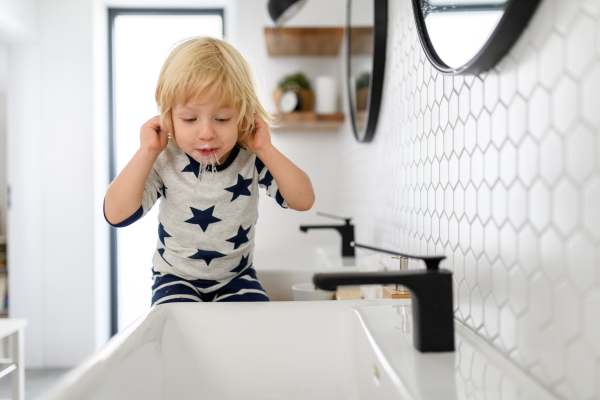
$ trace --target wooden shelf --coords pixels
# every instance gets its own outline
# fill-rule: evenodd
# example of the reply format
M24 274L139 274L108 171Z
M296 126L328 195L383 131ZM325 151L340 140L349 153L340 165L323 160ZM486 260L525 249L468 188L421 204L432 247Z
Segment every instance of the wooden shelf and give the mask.
M301 130L308 131L331 130L336 130L340 128L344 121L344 113L326 114L315 114L317 113L306 111L308 112L294 112L287 114L276 114L277 122L279 122L281 126L273 130L276 131L296 131Z
M265 27L265 35L268 53L271 56L337 56L343 37L344 28L340 27L298 28L277 28Z

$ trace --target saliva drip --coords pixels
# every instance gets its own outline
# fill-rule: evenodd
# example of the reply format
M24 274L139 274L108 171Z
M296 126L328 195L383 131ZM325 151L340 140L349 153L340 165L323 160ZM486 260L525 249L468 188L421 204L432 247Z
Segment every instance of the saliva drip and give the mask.
M212 171L212 181L217 173L216 165L221 165L216 154L216 151L214 151L207 157L198 156L198 160L199 166L198 179L198 183L197 187L199 188L201 182L204 176L207 171ZM205 161L209 161L206 164ZM208 158L208 160L205 159Z

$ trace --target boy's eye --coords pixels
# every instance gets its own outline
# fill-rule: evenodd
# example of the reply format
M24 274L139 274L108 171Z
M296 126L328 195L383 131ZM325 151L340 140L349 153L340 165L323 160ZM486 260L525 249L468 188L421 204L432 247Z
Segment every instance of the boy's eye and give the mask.
M192 122L196 121L196 118L184 118L184 120L183 118L184 122Z
M225 118L221 119L217 118L216 120L219 122L220 122L224 123L229 121L232 119L230 118Z

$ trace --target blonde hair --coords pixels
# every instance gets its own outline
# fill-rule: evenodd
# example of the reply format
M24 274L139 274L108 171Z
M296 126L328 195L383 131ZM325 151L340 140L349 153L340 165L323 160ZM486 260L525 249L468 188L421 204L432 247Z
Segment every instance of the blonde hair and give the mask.
M255 81L249 64L233 46L223 40L206 36L189 38L177 43L168 56L161 70L155 93L155 97L161 117L161 124L166 127L174 139L176 134L173 127L172 112L173 107L177 105L184 105L195 100L201 95L207 99L217 95L221 106L234 109L238 112L237 124L238 128L238 134L237 145L244 147L246 138L254 131L254 114L262 117L269 126L273 126L273 117L265 111L258 99Z

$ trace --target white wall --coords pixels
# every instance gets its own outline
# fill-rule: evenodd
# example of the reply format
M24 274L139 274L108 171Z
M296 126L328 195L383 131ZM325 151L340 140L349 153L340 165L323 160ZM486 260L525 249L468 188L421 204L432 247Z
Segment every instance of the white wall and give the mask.
M357 241L411 253L447 254L443 266L454 271L455 317L495 347L535 379L564 399L591 399L600 397L600 225L600 70L598 29L600 1L542 0L530 24L511 52L491 71L475 76L445 77L435 72L428 62L417 38L410 0L389 1L390 9L384 97L376 137L371 144L358 144L348 135L341 136L342 210L357 217Z
M8 45L0 40L0 236L6 235L7 211L7 162L6 158L7 154L6 131L6 127L7 123L6 118L7 77L8 57Z

